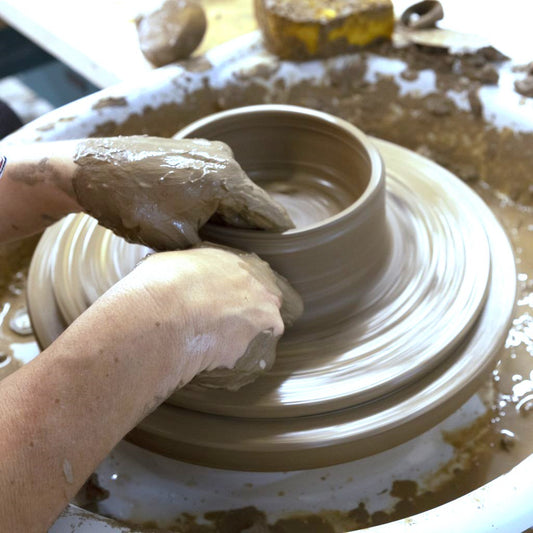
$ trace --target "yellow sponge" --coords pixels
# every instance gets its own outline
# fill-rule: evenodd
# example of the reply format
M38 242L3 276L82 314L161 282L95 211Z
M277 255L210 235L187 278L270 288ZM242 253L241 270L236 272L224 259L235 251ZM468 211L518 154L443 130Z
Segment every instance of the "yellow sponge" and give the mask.
M335 55L363 47L379 39L390 39L394 28L394 14L391 0L255 0L256 15L268 49L280 57L287 59L305 59Z

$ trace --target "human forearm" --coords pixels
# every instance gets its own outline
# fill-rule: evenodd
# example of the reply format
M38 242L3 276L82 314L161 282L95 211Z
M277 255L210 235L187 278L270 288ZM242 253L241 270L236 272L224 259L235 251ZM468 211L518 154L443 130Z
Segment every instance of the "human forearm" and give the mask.
M120 291L108 295L87 312L50 347L31 363L0 383L0 405L2 464L0 468L0 487L5 488L0 506L3 529L12 532L40 532L49 526L98 464L119 440L164 399L177 385L175 362L181 354L170 355L172 344L168 334L150 335L138 326L145 320L147 309L150 316L157 319L157 312L146 295L146 306L141 305L142 298L130 298L126 309ZM159 317L160 327L164 328L163 317ZM158 328L154 323L145 327Z
M0 155L8 157L4 175L0 180L0 242L12 240L37 232L69 213L84 211L94 216L103 225L128 240L144 244L158 250L186 248L201 241L197 232L215 213L230 225L274 231L283 231L294 226L285 210L249 179L234 159L230 148L222 143L202 140L170 139L142 136L132 136L0 146Z
M25 145L0 145L0 155L6 157L7 161L4 173L0 180L0 242L6 242L39 232L68 213L81 211L81 207L77 203L72 185L72 178L76 167L73 161L77 140L51 143L37 143Z
M0 524L12 533L42 532L51 523L97 465L123 436L178 387L186 384L202 371L220 368L232 369L254 340L261 334L272 351L284 328L280 310L286 297L298 297L290 287L278 283L266 264L259 270L257 257L250 265L243 256L218 249L202 248L187 251L156 254L146 259L86 311L47 349L33 361L0 382L0 448L3 452L0 469L0 507Z

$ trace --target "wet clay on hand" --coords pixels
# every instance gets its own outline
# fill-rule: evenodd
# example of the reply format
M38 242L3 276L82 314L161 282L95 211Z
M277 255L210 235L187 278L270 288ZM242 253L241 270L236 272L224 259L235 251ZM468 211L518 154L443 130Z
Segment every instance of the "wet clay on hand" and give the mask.
M270 198L268 194L249 179L234 158L231 149L224 143L199 139L171 139L143 136L131 136L100 139L87 139L78 144L74 161L77 166L73 179L73 185L77 200L84 210L118 235L131 242L143 244L157 250L183 249L200 242L198 230L216 213L223 222L234 226L278 232L293 228L292 221L283 207Z
M251 341L244 354L231 369L221 368L202 372L195 377L192 383L199 386L209 388L222 388L230 390L237 390L244 386L253 382L263 374L271 369L275 361L276 355L276 349L280 336L275 336L270 329L260 333ZM280 311L285 327L291 326L303 313L303 303L301 298L285 278L273 271L267 263L254 254L241 251L208 243L204 243L198 247L214 247L234 253L242 260L242 268L246 269L249 273L274 293L279 294L282 302Z
M205 12L199 3L193 0L166 0L160 8L146 15L140 16L136 21L140 47L144 56L155 66L162 66L179 60L188 58L201 42L206 31L207 23Z

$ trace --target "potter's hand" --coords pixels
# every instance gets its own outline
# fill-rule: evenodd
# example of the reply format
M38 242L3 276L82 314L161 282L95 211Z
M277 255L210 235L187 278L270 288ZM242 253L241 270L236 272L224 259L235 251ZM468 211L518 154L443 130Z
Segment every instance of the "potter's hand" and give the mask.
M290 325L302 312L302 301L285 279L275 274L266 263L253 254L206 246L186 251L155 254L145 260L121 282L120 290L131 285L137 295L146 293L146 303L151 315L145 326L156 342L164 341L162 349L175 359L175 387L183 386L200 373L197 383L210 387L238 388L250 382L271 367L274 361L277 342L284 331L284 323Z
M249 179L234 159L230 148L222 143L203 140L170 139L142 136L81 140L74 160L77 166L73 181L76 198L85 211L97 218L99 222L127 240L144 244L158 250L186 248L199 242L198 230L216 213L224 222L236 226L281 232L294 226L285 210Z
M130 241L145 244L157 250L185 248L199 242L198 229L216 213L224 222L237 226L283 232L293 226L285 210L250 180L233 158L231 150L223 143L198 140L184 140L139 136L109 138L53 142L1 147L0 152L8 158L5 173L0 180L0 241L13 240L39 231L69 213L85 211L97 218L100 223Z
M0 447L3 461L0 470L0 502L1 530L13 533L47 531L57 516L97 466L125 434L172 393L174 389L187 383L198 373L222 367L232 368L260 335L267 331L273 339L282 334L284 326L280 314L284 294L269 271L228 252L216 249L194 249L180 252L167 252L150 256L102 296L38 357L3 380L0 389Z
M227 368L221 365L210 368L196 376L193 382L198 386L210 388L224 388L232 390L236 390L254 381L262 374L271 369L275 361L277 345L279 338L275 331L268 329L260 332L249 344L246 350L233 367ZM225 247L205 243L201 245L204 250L216 251L221 250L231 254L240 260L240 267L248 272L273 294L281 299L280 315L285 326L290 326L299 318L303 311L303 303L301 298L289 284L287 280L272 270L268 264L256 255Z

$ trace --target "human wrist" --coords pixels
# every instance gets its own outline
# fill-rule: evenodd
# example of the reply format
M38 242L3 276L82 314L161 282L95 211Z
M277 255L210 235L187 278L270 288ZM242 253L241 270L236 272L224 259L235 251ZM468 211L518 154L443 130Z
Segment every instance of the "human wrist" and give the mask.
M149 369L154 385L152 386L157 396L165 395L177 387L182 369L180 363L182 342L180 338L186 328L186 311L176 312L183 307L179 294L186 290L177 278L167 282L150 267L152 259L148 258L115 285L94 304L96 315L95 320L99 320L100 312L108 313L112 330L108 334L117 338L122 350L127 351L129 346L135 347L132 355L138 354ZM174 308L166 304L170 298L175 304Z
M1 146L0 153L5 159L4 181L11 181L15 186L39 188L39 194L45 194L54 195L56 199L54 203L56 210L61 210L58 216L63 216L71 212L78 212L82 210L76 199L72 183L72 179L75 169L73 157L77 141L59 141L48 143L39 143Z

